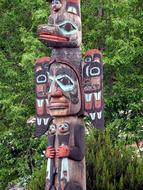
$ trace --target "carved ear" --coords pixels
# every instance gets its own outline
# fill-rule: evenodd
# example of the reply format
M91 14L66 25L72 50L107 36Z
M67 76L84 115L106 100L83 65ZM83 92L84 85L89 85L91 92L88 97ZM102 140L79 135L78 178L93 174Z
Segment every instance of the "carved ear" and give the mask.
M99 128L104 128L104 115L103 110L104 112L103 103L103 65L101 60L102 56L101 52L100 51L96 49L91 49L93 50L88 50L85 54L84 64L83 69L83 81L84 101L84 109L86 114L89 115L89 116L94 127Z
M50 123L52 119L50 115L49 116L49 111L47 106L48 100L48 90L49 86L48 81L48 75L47 73L49 65L50 58L48 57L44 57L37 59L35 66L35 87L36 105L36 128L35 135L36 137L40 136L45 133L48 129Z

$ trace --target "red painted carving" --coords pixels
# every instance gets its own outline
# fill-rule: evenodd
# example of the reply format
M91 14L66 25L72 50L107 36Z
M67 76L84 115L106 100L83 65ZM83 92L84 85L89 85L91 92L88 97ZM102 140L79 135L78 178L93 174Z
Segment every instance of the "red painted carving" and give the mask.
M103 80L103 67L101 59L102 55L98 49L88 50L85 55L84 64L82 60L80 46L82 37L81 30L80 5L80 0L51 0L51 15L49 16L48 23L39 26L37 31L39 40L45 45L53 48L51 58L47 57L40 58L36 61L35 70L35 83L36 105L37 116L36 120L37 132L39 136L46 132L48 135L48 146L45 152L45 156L47 157L47 165L45 190L59 189L60 190L86 190L85 166L84 135L85 133L83 119L84 113L90 116L93 126L99 128L103 128L104 123L103 106Z

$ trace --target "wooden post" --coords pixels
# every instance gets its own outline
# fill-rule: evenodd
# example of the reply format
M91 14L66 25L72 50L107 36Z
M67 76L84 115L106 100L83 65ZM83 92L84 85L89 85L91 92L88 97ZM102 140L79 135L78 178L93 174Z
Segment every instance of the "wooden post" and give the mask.
M55 189L60 190L86 190L85 163L85 158L84 137L85 133L83 121L83 103L82 96L83 92L82 87L82 59L80 47L82 37L81 32L80 4L80 0L50 0L51 9L51 13L47 24L41 25L38 28L38 36L40 41L45 45L53 49L50 60L46 60L46 68L39 71L39 60L37 61L36 68L36 78L41 79L42 86L46 85L46 92L44 97L42 97L42 102L44 98L43 109L37 107L38 117L37 119L46 117L50 118L47 127L41 122L41 126L37 126L37 134L39 135L48 130L48 146L45 154L48 159L47 166L46 183L45 190L51 190ZM40 59L42 62L42 69L44 64L45 59ZM38 128L44 127L43 131ZM38 93L36 90L36 99L37 97ZM42 110L46 109L46 113ZM44 95L44 89L42 89L43 93Z
M35 81L36 103L37 112L36 125L36 136L39 136L48 131L48 146L46 150L45 155L48 159L47 163L46 180L45 190L86 190L85 154L85 145L84 140L85 132L83 120L84 114L88 114L94 127L99 128L103 128L104 124L103 103L103 66L101 60L102 56L100 51L95 49L87 51L85 57L84 63L82 66L82 59L80 47L82 39L80 5L80 0L49 0L51 8L51 15L49 16L48 23L39 26L37 31L39 40L47 47L52 49L52 53L50 58L48 57L41 58L37 60L35 68Z

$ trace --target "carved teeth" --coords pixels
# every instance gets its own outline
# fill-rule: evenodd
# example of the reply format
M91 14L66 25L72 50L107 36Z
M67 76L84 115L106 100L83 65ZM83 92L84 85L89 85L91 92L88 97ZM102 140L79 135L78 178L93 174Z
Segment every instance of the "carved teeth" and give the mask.
M92 120L95 120L96 116L96 113L90 113L90 116ZM97 118L100 119L102 118L102 111L98 112L97 113Z
M86 102L90 102L92 99L92 93L90 94L85 94L85 98Z
M43 118L44 125L47 125L49 120L49 118Z
M101 91L99 92L94 93L95 100L101 100Z
M85 94L85 108L86 110L90 110L92 107L92 93L88 94Z
M46 105L47 107L49 103L48 99L45 99L46 103Z
M90 116L92 120L95 120L96 113L90 113Z
M49 110L48 105L49 107L49 103L48 99L45 99L46 103L46 110L47 114L49 114Z
M98 112L97 113L97 118L100 119L102 118L102 111Z
M49 121L49 118L41 118L37 117L37 124L38 126L42 125L42 123L45 125L47 125Z
M38 107L43 107L44 100L42 99L37 99L37 103Z
M40 126L42 122L42 118L37 118L37 124Z

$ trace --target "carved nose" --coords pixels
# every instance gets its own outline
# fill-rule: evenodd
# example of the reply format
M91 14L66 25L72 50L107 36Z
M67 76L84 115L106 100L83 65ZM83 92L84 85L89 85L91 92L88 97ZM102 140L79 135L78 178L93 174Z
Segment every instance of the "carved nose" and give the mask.
M52 4L52 8L54 8L55 10L56 6L55 3L53 6Z
M54 87L51 92L51 96L61 97L63 94L60 88L58 87L59 88Z

